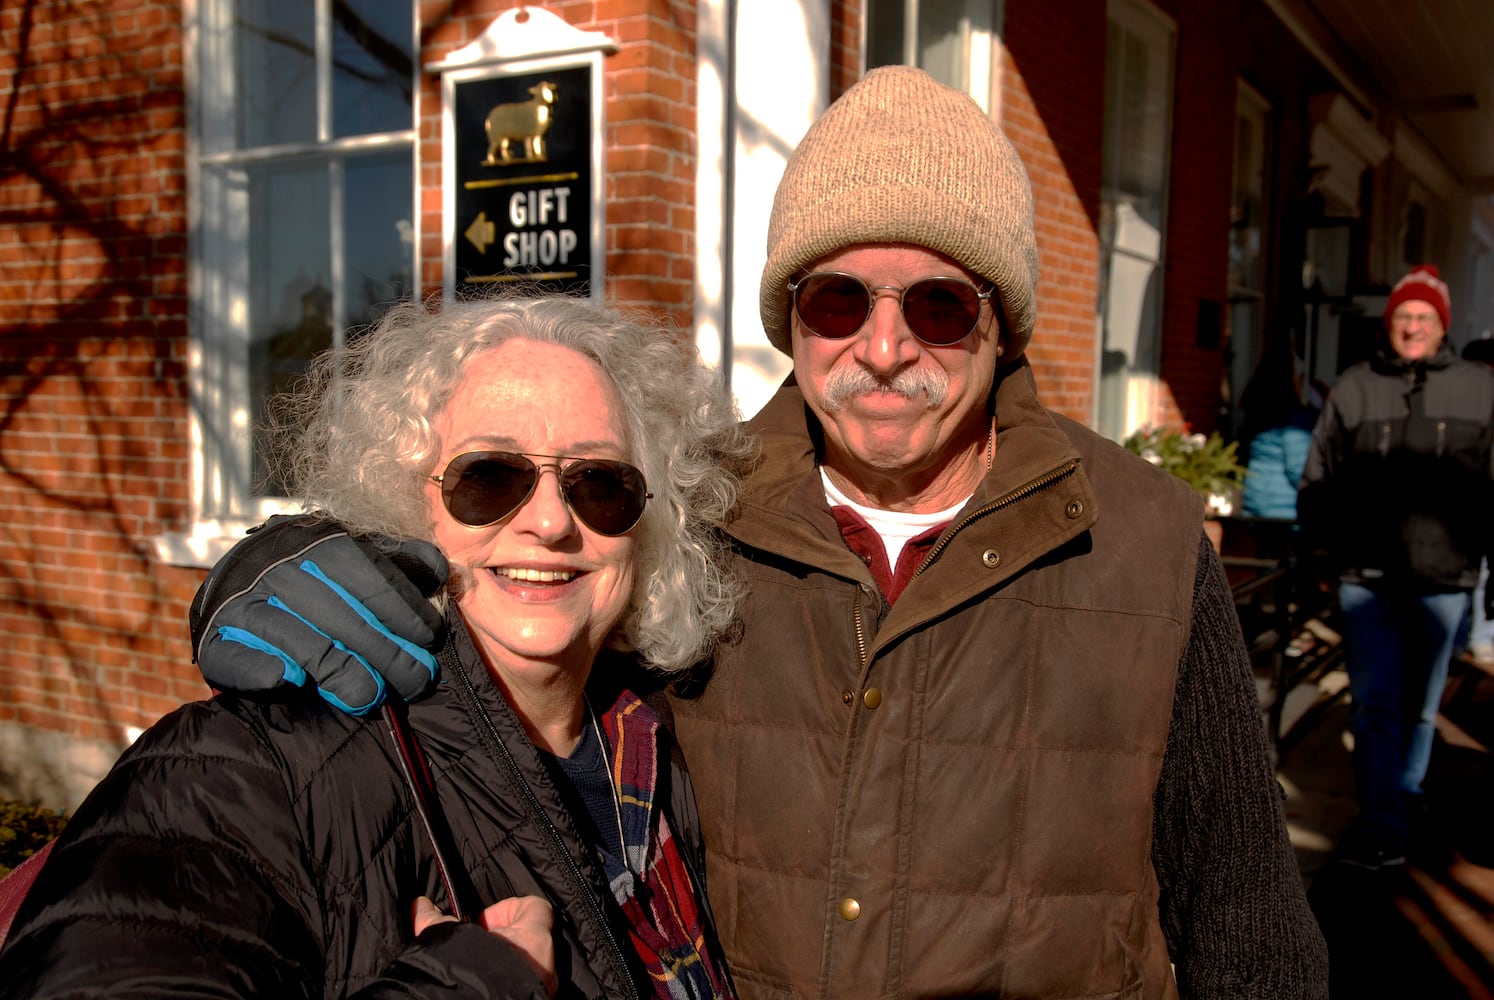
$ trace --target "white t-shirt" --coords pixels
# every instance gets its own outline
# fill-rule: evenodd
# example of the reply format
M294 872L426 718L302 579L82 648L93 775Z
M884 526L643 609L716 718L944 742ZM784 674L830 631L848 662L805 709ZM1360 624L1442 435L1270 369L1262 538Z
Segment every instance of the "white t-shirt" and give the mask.
M906 543L911 539L934 527L950 521L967 502L969 497L946 509L930 513L917 513L893 511L862 505L851 500L833 483L822 465L820 472L829 505L849 507L864 519L880 537L887 555L889 569L895 574L899 557Z

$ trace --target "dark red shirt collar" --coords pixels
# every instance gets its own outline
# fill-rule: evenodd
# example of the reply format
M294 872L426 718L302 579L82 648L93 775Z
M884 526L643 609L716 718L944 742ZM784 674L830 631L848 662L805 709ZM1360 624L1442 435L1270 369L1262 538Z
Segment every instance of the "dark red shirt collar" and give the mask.
M844 506L832 506L831 511L837 522L847 546L868 566L875 582L889 605L894 603L912 579L923 560L950 522L936 525L913 537L903 546L896 568L890 567L884 542L871 525L854 509Z

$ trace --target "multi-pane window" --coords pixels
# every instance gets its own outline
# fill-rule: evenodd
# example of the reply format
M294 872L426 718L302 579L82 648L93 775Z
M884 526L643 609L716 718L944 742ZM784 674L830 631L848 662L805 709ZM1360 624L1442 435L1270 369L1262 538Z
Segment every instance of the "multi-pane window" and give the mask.
M290 385L315 353L342 342L391 302L415 292L415 92L418 76L413 5L385 0L200 0L196 39L194 140L196 156L194 415L199 436L198 519L224 523L256 520L278 508L281 490L271 478L253 433L269 395Z
M1152 419L1159 398L1166 202L1170 150L1174 33L1171 23L1153 7L1138 0L1110 0L1108 11L1103 168L1100 214L1101 265L1099 307L1102 331L1097 423L1103 434L1119 439Z
M1270 107L1254 89L1242 82L1238 83L1237 98L1228 277L1229 299L1229 376L1232 429L1238 433L1242 417L1239 407L1240 394L1265 351L1264 336L1265 265L1267 241L1266 186L1267 139L1270 120Z
M866 17L866 64L868 69L883 65L912 65L924 69L941 82L969 93L981 107L988 108L992 81L992 49L999 4L993 0L868 0Z

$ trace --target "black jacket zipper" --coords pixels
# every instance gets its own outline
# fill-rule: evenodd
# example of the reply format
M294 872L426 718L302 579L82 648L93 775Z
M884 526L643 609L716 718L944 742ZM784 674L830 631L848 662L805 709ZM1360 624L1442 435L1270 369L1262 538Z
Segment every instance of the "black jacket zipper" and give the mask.
M476 691L456 655L452 636L448 634L443 656L445 676L456 678L458 691L472 714L478 733L490 755L500 767L514 792L524 803L543 838L552 860L557 864L576 897L584 902L607 943L607 957L629 1000L640 1000L628 963L605 912L575 859L534 793L502 739L488 713L481 705Z

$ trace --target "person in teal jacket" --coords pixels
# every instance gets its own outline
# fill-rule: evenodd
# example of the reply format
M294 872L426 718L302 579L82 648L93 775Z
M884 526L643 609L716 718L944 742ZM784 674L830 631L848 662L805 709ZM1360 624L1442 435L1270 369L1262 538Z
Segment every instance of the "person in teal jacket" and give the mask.
M1292 352L1284 346L1267 351L1241 395L1241 405L1245 415L1244 435L1247 449L1247 473L1241 496L1241 511L1244 516L1294 521L1297 517L1297 491L1310 448L1317 412L1303 402L1298 372Z

